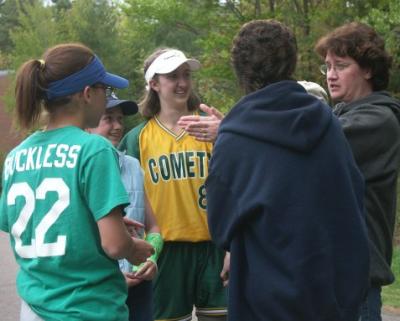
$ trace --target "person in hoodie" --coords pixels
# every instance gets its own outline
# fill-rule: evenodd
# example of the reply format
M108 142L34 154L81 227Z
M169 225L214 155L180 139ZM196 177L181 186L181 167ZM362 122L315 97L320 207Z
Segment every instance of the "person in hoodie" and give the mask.
M276 20L255 20L245 24L234 39L231 53L233 66L240 84L246 94L222 120L210 163L209 176L206 182L209 227L212 238L216 244L230 253L228 320L309 321L356 321L368 286L369 254L363 202L364 184L338 120L327 105L306 92L305 88L292 79L297 59L297 45L293 32Z
M338 117L346 137L351 147L356 162L364 177L366 185L365 202L370 245L371 266L370 273L370 286L367 297L362 309L362 320L381 320L381 287L394 282L394 276L391 270L393 236L395 223L396 209L396 191L400 154L400 132L399 119L400 103L384 91L388 86L391 63L391 56L386 52L384 41L370 26L361 23L353 22L344 25L336 29L318 41L315 48L317 53L326 61L321 69L326 76L329 91L332 99L336 104L333 111Z

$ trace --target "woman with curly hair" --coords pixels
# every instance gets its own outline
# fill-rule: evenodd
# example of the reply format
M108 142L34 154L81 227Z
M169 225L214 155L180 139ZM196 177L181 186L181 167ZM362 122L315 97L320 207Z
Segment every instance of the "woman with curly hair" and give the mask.
M381 287L394 282L394 276L390 268L393 250L392 246L396 212L396 188L400 158L400 102L390 96L385 90L388 86L391 63L391 56L386 52L384 41L371 26L356 22L352 22L341 26L319 40L315 48L317 52L325 61L320 70L325 74L331 99L335 102L334 111L341 123L346 137L351 147L358 166L364 177L366 185L365 202L370 245L371 264L368 296L362 308L362 320L381 320Z

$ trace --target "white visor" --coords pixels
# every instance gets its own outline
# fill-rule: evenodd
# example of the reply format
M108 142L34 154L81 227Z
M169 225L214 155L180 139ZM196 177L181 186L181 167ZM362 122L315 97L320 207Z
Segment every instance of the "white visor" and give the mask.
M145 78L147 85L149 82L156 74L166 74L171 72L175 70L184 63L187 63L192 71L198 70L201 66L200 62L195 59L188 59L184 54L184 53L178 50L168 50L156 58L152 63L147 70L145 74Z

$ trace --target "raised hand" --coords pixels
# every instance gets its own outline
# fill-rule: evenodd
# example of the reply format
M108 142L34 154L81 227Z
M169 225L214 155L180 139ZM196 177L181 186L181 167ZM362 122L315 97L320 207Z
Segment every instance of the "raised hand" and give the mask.
M178 124L181 128L185 130L188 134L194 137L200 141L210 142L214 142L216 139L220 123L224 116L224 115L215 108L214 107L210 107L204 104L200 104L200 109L205 112L208 116L201 116L195 115L183 116L179 119Z

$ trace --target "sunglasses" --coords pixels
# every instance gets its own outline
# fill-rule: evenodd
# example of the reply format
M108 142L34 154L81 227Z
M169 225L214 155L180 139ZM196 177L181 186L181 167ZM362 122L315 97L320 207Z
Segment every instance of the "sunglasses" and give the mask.
M107 97L111 96L114 92L115 89L113 87L109 86L99 83L97 84L95 84L90 87L95 88L99 88L104 90L106 94Z

